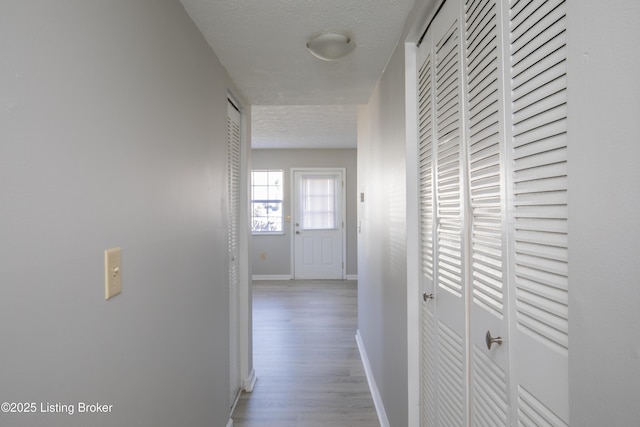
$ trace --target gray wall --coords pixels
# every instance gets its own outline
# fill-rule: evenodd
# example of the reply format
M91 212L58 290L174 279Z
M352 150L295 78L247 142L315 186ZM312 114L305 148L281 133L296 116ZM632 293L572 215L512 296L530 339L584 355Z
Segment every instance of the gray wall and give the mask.
M356 212L357 208L356 199L357 157L355 149L305 149L301 150L281 149L253 149L252 154L252 169L283 169L285 173L284 215L292 215L291 206L291 181L290 172L292 167L329 167L346 168L346 234L347 238L346 247L346 275L357 275L357 267ZM252 266L254 275L291 275L291 235L290 224L285 222L285 235L253 235L252 240ZM260 256L263 251L266 255L266 259L261 261Z
M0 414L1 426L225 426L229 415L229 381L226 186L226 102L229 77L177 0L94 1L76 0L43 1L5 0L0 3L0 285L0 401L75 404L82 402L113 404L112 413L68 416L57 414ZM122 249L122 294L105 302L103 250L119 245Z
M570 338L569 356L570 378L570 421L573 426L636 426L640 417L640 312L638 305L640 298L640 168L637 163L640 158L640 83L638 79L640 31L637 24L640 20L640 4L635 0L622 0L606 3L591 0L569 3L568 19L569 71L568 75L569 129L569 250L570 292L569 296Z
M358 237L359 256L358 307L358 326L360 335L391 426L407 426L407 290L406 216L405 139L404 55L402 43L392 57L367 106L359 108L358 149L358 193L364 193L364 203L359 203L358 214L363 230Z

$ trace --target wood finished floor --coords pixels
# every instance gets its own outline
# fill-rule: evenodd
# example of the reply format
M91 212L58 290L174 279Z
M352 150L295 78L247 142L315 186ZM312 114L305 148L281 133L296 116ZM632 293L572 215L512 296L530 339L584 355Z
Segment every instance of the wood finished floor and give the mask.
M355 340L357 321L357 283L353 281L290 281L284 282L258 281L253 285L253 322L254 366L258 380L252 393L242 393L233 415L234 427L380 427Z

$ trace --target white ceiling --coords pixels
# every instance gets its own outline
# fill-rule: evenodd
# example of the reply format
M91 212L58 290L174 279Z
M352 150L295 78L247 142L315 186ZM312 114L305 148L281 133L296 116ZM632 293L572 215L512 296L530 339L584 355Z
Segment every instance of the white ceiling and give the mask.
M239 88L252 105L252 147L257 148L343 148L356 146L357 104L366 104L397 43L414 0L180 0ZM323 61L312 56L306 49L306 42L316 31L331 30L345 31L352 36L357 46L351 55L334 62Z

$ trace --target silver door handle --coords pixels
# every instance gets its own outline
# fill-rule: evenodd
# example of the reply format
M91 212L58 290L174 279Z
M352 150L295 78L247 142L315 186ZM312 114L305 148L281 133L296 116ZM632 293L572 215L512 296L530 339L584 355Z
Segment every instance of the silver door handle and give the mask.
M434 299L434 295L435 294L431 293L424 292L423 295L423 299L425 302L429 299Z
M300 232L298 231L296 231L296 234L300 234Z
M502 344L503 340L501 337L492 337L490 333L490 331L487 331L485 338L486 344L488 349L491 350L491 348L494 343L500 345Z

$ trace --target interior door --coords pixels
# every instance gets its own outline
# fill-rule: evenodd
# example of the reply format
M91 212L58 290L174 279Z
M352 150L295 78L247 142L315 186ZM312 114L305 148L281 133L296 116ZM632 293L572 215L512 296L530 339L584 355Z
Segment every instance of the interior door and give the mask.
M227 170L228 178L228 236L229 258L229 323L230 381L230 399L232 406L241 388L240 356L239 329L239 269L238 265L239 247L240 186L240 129L241 117L240 113L230 100L228 106L227 129L227 155L228 165Z
M344 279L344 170L317 170L293 170L293 176L294 186L293 190L294 208L294 278L299 279Z
M513 291L509 300L512 311L511 337L514 363L514 379L512 387L517 397L517 418L520 425L564 426L569 424L568 356L569 349L568 268L568 235L567 94L567 29L566 0L551 0L540 2L514 0L509 3L509 40L512 113L509 117L511 134L509 156L510 202L512 206L509 219L510 257L510 281Z
M507 239L505 191L505 164L504 97L503 57L499 41L501 32L501 11L496 0L466 0L465 5L465 40L464 47L465 69L467 180L469 203L468 237L469 241L470 331L470 425L491 427L509 425L511 400L509 393L510 370L509 361L509 318L507 260Z
M459 12L459 3L450 1L445 4L441 12L441 19L433 24L434 36L435 125L435 178L436 190L435 194L436 226L435 234L436 256L436 291L437 321L436 326L438 346L437 369L438 404L437 425L468 425L468 365L467 361L468 337L466 312L467 298L466 269L464 229L465 215L463 137L462 63Z
M422 312L422 395L423 409L422 426L468 425L468 345L466 240L464 235L466 215L463 107L462 88L462 66L460 14L460 4L454 1L445 3L419 50L419 117L421 234L423 307Z
M435 196L434 177L434 98L432 32L428 32L423 40L417 59L419 65L417 86L418 90L418 149L419 191L420 255L420 289L422 296L422 304L420 310L420 400L421 406L420 427L436 427L438 410L437 399L438 392L437 373L437 363L438 345L436 323L437 314L435 300L436 291L435 284L435 269L434 226L435 222L434 201Z

